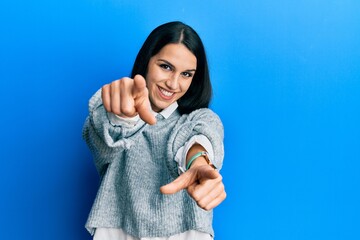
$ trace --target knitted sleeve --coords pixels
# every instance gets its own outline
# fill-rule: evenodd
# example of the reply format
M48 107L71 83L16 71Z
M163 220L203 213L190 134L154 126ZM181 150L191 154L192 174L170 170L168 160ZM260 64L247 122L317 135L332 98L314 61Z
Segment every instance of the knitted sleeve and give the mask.
M224 151L223 141L224 137L224 130L223 125L219 117L212 110L205 108L194 111L188 115L184 114L175 126L171 133L168 144L168 159L171 161L168 161L168 165L171 169L171 173L177 174L177 167L175 161L173 161L177 151L192 137L196 135L203 135L208 138L213 148L214 156L213 163L219 171L223 165Z
M134 135L138 134L139 131L144 125L142 121L133 127L114 126L109 120L108 115L103 105L101 97L101 88L93 95L89 101L89 115L86 119L83 128L82 135L93 155L96 167L101 176L103 171L103 167L107 164L112 162L115 159L119 159L123 151L130 148L134 143L132 139Z

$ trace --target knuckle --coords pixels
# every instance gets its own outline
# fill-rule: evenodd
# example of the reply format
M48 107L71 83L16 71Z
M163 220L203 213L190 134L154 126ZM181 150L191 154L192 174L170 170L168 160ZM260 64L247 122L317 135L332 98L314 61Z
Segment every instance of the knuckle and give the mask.
M134 112L131 107L127 106L123 106L121 109L121 113L127 116L131 116L135 113Z
M122 88L126 86L127 85L127 81L126 78L122 78L119 82L120 87Z
M225 200L227 196L227 194L224 190L223 195L223 200Z
M102 90L105 91L108 89L109 89L110 85L111 84L106 84L102 86Z
M224 184L221 184L220 186L220 190L224 192L225 192L225 188Z
M133 80L131 78L125 77L123 78L122 78L119 80L118 81L121 86L126 86L130 84Z
M118 109L113 109L112 112L113 113L117 115L121 115L122 114L120 110Z
M115 80L110 83L112 84L108 84L111 88L115 88L116 87L120 85L118 84L122 81L118 80Z
M207 211L211 210L212 208L209 206L205 206L203 209Z
M201 208L205 210L206 210L206 207L208 207L204 204L200 202L197 202L197 205Z
M192 194L193 199L197 202L199 203L201 199L198 193L194 192Z

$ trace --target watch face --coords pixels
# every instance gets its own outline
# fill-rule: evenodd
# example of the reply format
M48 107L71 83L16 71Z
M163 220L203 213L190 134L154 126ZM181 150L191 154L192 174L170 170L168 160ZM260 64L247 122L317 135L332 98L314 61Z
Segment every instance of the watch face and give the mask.
M215 165L213 164L212 163L209 158L208 154L205 150L203 153L202 151L202 154L205 158L207 162L212 168L216 169Z

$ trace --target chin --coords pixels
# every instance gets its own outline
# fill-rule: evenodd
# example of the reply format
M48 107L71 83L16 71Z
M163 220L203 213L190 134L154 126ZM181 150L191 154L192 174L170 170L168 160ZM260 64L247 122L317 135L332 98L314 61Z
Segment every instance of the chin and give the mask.
M170 103L163 103L155 104L157 103L153 104L153 110L155 108L156 109L160 109L159 112L166 108L172 104L172 102Z

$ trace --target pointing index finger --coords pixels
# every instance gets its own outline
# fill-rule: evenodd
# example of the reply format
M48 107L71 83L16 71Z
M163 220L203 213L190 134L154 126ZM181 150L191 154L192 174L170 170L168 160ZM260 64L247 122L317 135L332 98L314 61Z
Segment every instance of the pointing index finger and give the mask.
M185 189L191 185L197 180L196 175L197 173L190 169L189 171L184 173L177 178L173 181L161 187L160 190L163 194L173 194L183 189Z
M146 88L146 82L144 78L140 75L135 75L134 80L133 92L132 92L135 97L140 94L140 95L144 93L144 91Z
M135 106L138 113L141 119L151 125L152 125L156 123L156 119L151 109L151 106L149 98L148 90L146 86L146 82L144 78L140 75L136 75L134 78L133 94L135 101Z

